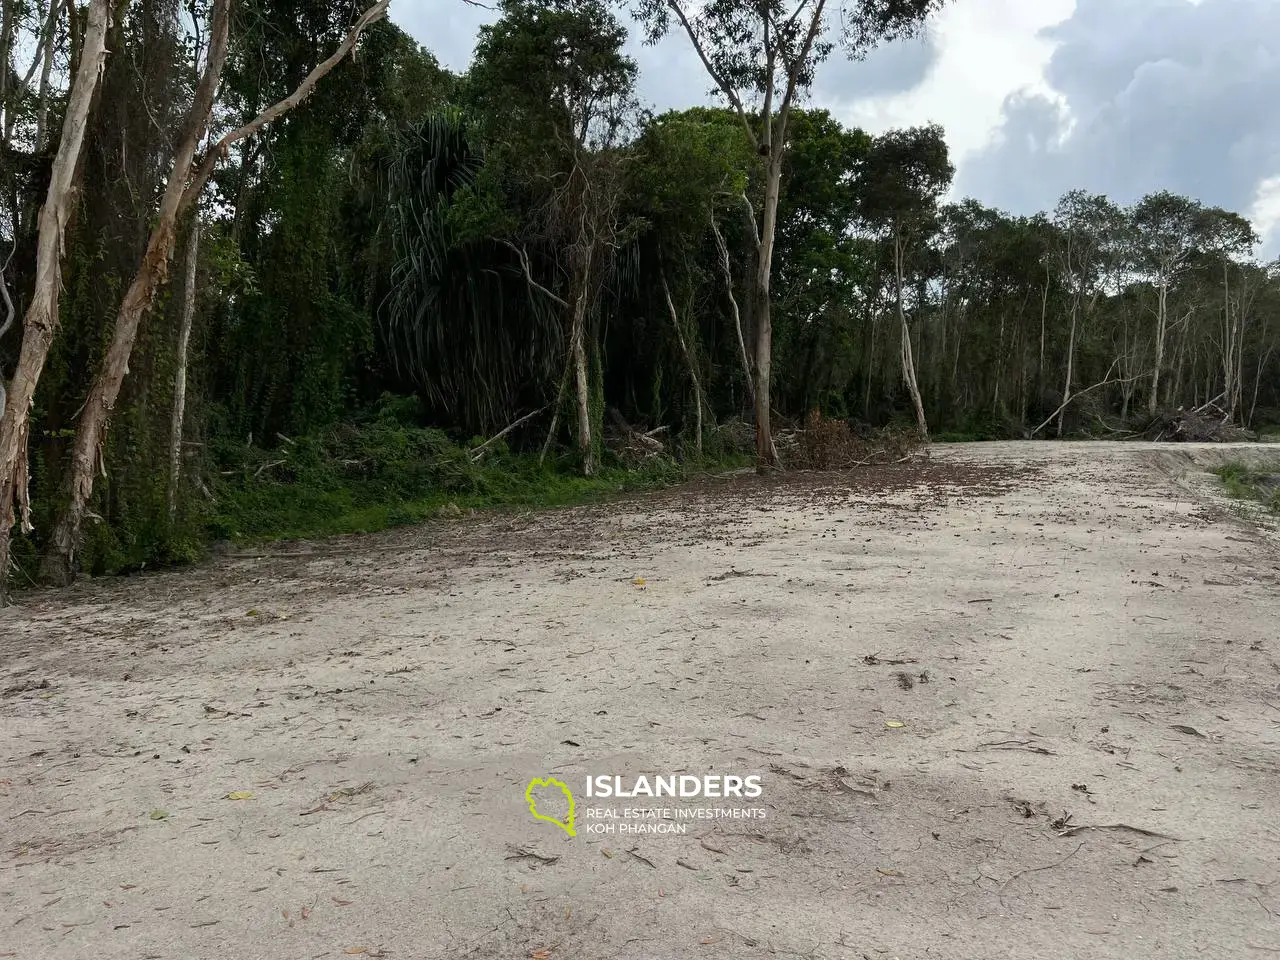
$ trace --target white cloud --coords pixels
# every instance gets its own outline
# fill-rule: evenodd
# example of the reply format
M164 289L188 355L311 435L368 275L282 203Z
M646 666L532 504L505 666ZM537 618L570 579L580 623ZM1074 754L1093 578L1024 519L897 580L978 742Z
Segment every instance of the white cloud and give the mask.
M930 26L939 54L924 80L912 90L838 105L841 117L872 132L932 122L943 124L954 162L962 162L966 156L984 147L1000 125L1004 100L1019 90L1049 93L1043 74L1056 45L1040 32L1073 16L1077 0L958 0L940 13Z
M1258 186L1253 203L1247 215L1264 241L1263 251L1266 256L1280 255L1280 198L1280 174L1263 180Z

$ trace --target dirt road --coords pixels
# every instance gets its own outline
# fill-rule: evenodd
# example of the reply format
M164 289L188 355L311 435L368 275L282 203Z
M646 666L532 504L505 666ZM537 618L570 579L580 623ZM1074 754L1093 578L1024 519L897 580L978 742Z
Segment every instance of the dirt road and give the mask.
M554 512L465 518L374 537L281 548L187 570L30 596L0 623L0 956L24 958L290 958L329 957L694 960L727 958L1264 957L1280 953L1280 558L1275 539L1216 496L1200 465L1269 450L1046 443L936 446L929 462L836 475L722 479L629 502ZM763 792L757 799L586 798L588 776L759 775ZM577 836L529 815L525 785L551 776L575 792ZM659 810L684 833L625 833L628 809Z

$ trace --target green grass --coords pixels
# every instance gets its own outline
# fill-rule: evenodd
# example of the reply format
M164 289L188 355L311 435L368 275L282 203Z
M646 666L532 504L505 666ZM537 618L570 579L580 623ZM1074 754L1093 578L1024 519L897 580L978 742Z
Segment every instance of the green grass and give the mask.
M707 469L723 469L747 462L738 456L686 464L659 456L636 468L608 462L593 477L583 477L568 460L538 464L536 455L511 453L497 444L475 464L467 451L438 431L379 421L359 426L342 425L318 437L302 438L273 451L225 447L216 452L218 480L213 489L216 499L205 522L207 539L240 542L319 538L342 534L374 532L461 510L506 507L554 507L597 501L626 492L666 487Z
M1237 499L1262 503L1271 512L1280 514L1280 489L1273 489L1261 481L1269 475L1261 471L1254 470L1238 462L1230 462L1214 471L1220 480L1227 495Z

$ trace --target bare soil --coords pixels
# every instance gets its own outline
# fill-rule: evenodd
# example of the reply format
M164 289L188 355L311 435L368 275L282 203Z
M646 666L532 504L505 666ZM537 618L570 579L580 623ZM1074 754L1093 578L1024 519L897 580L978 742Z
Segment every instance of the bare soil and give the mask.
M638 499L552 512L487 514L368 537L282 546L189 569L29 595L0 622L0 956L26 958L670 958L1234 958L1280 954L1280 555L1275 534L1218 493L1203 469L1229 458L1274 463L1280 451L1254 446L1009 443L934 447L929 461L831 474L720 478ZM695 821L683 835L599 835L584 829L588 775L759 774L765 818ZM578 836L530 817L523 792L532 777L560 777L577 792ZM675 806L671 801L628 800L615 807Z

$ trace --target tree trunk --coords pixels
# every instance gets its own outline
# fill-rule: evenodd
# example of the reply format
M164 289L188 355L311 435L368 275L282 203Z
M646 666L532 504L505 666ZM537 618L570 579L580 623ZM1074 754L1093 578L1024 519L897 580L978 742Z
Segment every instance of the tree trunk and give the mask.
M68 101L59 147L52 166L46 201L40 212L34 290L24 321L24 334L17 368L11 383L7 406L0 424L0 607L6 604L15 498L22 502L24 531L31 529L26 497L28 417L34 394L51 346L58 316L63 234L70 209L88 115L107 55L105 40L110 24L110 0L92 0L79 64Z
M48 123L48 117L50 78L55 52L57 26L60 18L61 0L50 0L49 19L43 53L43 60L37 98L37 130L34 146L37 153L43 151Z
M571 333L571 349L575 378L578 421L578 442L584 476L591 476L595 473L594 452L590 411L590 389L585 344L585 331L587 290L584 280L575 300Z
M738 303L735 295L731 261L726 243L718 227L713 213L710 218L713 234L716 242L725 279L726 291L729 301L743 370L748 391L754 405L755 389L752 370L747 351Z
M702 390L695 363L684 336L677 311L671 295L664 271L661 278L665 298L677 336L678 343L689 370L694 391L696 408L695 420L696 436L695 447L700 458L703 451L703 399Z
M56 526L41 567L43 575L54 583L67 583L74 578L76 552L94 481L94 464L125 374L140 322L152 304L156 290L164 283L173 250L177 219L195 205L219 160L228 155L231 146L255 133L308 98L318 82L348 55L368 26L385 16L391 0L380 0L362 14L334 53L311 71L294 92L258 115L254 120L224 135L195 167L195 149L208 123L227 48L230 0L216 0L211 14L210 43L205 69L191 106L175 162L143 260L117 314L112 342L86 402L72 452L68 504Z
M41 566L43 579L63 586L73 581L83 521L86 515L110 415L119 396L141 321L151 307L157 290L165 283L176 238L176 224L181 211L198 145L208 125L227 52L230 0L216 0L211 14L209 47L206 65L187 116L158 216L138 271L126 293L116 317L112 339L100 369L88 394L69 460L68 501L55 526Z
M771 263L776 231L777 210L780 193L782 147L779 142L775 147L769 163L753 297L755 325L755 401L757 472L764 472L777 468L779 464L771 433Z
M167 501L170 522L176 516L181 465L185 410L189 342L195 313L197 268L200 234L200 224L198 214L191 219L185 253L186 258L182 309L177 350L177 367L172 407L170 453L170 471Z
M1159 405L1158 394L1165 347L1167 320L1167 278L1162 274L1158 292L1157 330L1155 340L1155 357L1152 374L1151 391L1148 403L1148 411L1153 417L1156 413Z
M895 294L897 315L900 321L902 342L901 347L902 374L912 400L921 441L927 442L929 435L926 417L916 375L910 331L903 304L903 253L900 235L895 230L894 243Z
M1071 320L1063 403L1058 412L1056 432L1059 438L1063 436L1065 412L1066 407L1071 398L1071 387L1074 374L1074 358L1081 296L1078 291L1073 300L1071 310Z

